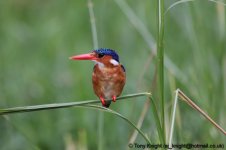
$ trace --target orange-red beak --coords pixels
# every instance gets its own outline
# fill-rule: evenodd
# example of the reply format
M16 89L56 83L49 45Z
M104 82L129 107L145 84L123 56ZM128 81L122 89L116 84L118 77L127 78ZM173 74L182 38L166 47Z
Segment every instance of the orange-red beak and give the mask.
M97 60L97 59L94 55L93 53L89 53L87 54L76 55L69 58L72 60Z

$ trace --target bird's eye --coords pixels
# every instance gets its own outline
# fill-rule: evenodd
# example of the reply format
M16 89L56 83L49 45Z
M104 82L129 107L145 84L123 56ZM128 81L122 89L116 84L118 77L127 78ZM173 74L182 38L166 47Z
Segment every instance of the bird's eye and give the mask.
M98 56L98 58L102 58L104 55L105 54L99 53Z

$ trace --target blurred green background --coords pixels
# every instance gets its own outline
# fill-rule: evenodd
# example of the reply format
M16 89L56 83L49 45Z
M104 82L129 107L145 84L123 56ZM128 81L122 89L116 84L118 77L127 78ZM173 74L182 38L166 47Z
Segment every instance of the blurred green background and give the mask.
M44 1L36 0L0 0L0 108L63 102L97 99L92 89L91 78L93 63L84 61L70 61L68 57L77 54L90 52L93 48L92 35L87 1L59 0L48 0ZM168 11L165 15L165 54L167 58L165 72L166 126L168 131L170 125L172 105L176 88L180 88L225 129L226 125L226 26L225 7L219 3L197 0L197 1L179 4ZM126 149L131 135L134 129L121 119L109 114L104 114L103 129L103 137L98 138L98 118L99 114L96 110L81 108L67 108L69 109L52 110L3 116L0 117L0 150L21 149L25 150L36 149L97 149L99 140L103 140L103 149ZM127 69L127 82L123 92L125 94L147 91L157 92L153 83L156 69L156 57L151 58L153 49L149 46L155 47L157 25L156 20L156 1L126 1L137 18L128 19L127 15L132 13L117 0L113 1L93 0L96 20L99 47L111 48L117 50L121 61ZM206 120L186 104L179 101L177 112L174 136L174 143L225 144L226 138ZM110 108L122 114L136 124L145 103L145 97L138 100L122 101L112 104ZM142 126L142 131L149 135L152 140L158 142L158 137L151 110L148 110ZM146 26L151 35L144 38L141 33ZM176 2L175 0L165 0L165 9ZM145 143L142 137L138 135L136 143ZM139 27L139 20L145 25Z

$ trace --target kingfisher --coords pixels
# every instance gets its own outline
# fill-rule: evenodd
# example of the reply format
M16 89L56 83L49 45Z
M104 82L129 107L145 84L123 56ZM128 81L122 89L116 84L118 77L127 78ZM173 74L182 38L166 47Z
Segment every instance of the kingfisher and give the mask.
M92 78L93 89L95 93L99 98L103 106L107 108L111 105L111 101L106 101L106 99L112 99L113 102L116 102L116 98L121 94L126 81L126 74L124 66L120 63L118 53L117 55L116 51L108 48L101 48L99 49L94 50L91 52L86 54L76 55L69 58L72 60L91 60L95 62L95 65L93 69Z

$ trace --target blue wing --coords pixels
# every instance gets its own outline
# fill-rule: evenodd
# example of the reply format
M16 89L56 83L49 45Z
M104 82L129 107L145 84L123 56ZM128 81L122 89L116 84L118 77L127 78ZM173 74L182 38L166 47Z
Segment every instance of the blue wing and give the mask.
M125 68L121 63L121 68L122 68L124 72L126 72Z

